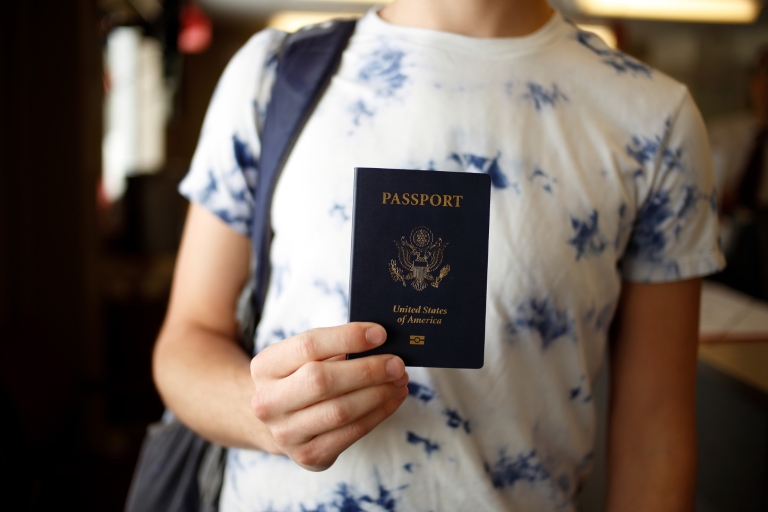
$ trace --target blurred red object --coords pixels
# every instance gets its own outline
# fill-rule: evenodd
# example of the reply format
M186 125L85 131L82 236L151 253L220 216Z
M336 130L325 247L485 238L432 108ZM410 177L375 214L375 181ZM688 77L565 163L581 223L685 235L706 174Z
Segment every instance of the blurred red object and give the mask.
M188 54L195 54L203 52L209 47L212 40L212 24L209 18L197 4L190 2L183 7L180 12L180 26L177 44L178 49L181 53Z

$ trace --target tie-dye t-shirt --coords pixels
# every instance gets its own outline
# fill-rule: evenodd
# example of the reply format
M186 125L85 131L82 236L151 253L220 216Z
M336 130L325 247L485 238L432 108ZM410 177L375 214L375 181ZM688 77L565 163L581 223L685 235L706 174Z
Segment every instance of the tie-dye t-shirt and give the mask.
M271 282L256 340L256 350L311 328L347 322L353 180L355 166L488 173L492 179L485 364L480 370L410 368L409 396L395 414L343 453L329 470L317 474L303 470L286 457L237 448L229 451L221 503L221 511L428 511L573 510L572 500L591 468L596 425L592 386L605 355L607 334L623 281L660 282L710 274L724 265L716 240L716 207L707 139L702 121L686 87L574 27L557 14L539 31L522 38L482 39L388 24L372 10L360 20L335 76L297 142L276 187L272 211ZM228 66L213 97L190 173L180 186L183 194L215 214L237 232L248 236L254 183L258 168L261 131L276 67L275 53L286 34L267 29L253 37Z

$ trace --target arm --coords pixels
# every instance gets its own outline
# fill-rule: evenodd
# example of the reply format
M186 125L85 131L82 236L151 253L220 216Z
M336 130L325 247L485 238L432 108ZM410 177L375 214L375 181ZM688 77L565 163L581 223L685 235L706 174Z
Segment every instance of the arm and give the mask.
M260 449L277 454L286 454L307 469L320 470L329 467L340 453L394 412L407 395L407 375L399 358L387 354L346 361L343 354L365 351L384 342L387 333L379 325L360 323L308 331L268 347L251 360L236 343L235 303L249 273L249 240L235 232L202 207L193 204L190 208L178 257L168 312L153 353L153 375L163 401L185 424L208 439L224 445Z
M627 512L636 511L693 511L696 466L695 397L700 289L700 278L679 282L656 284L624 283L613 331L611 353L611 386L608 433L608 485L607 510Z
M228 446L255 447L277 452L265 427L255 421L249 405L254 390L249 371L250 358L236 343L237 326L234 313L238 295L249 274L249 240L229 228L207 211L193 203L189 211L178 256L168 311L153 353L153 373L156 384L164 402L183 422L208 439Z

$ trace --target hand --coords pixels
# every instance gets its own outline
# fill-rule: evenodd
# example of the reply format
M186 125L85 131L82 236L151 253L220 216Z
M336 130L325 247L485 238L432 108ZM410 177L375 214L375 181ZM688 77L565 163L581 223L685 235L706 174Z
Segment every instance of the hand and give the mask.
M408 393L408 378L403 361L398 357L391 355L377 355L351 360L344 359L346 354L366 351L382 344L386 338L386 332L380 325L369 323L352 323L341 326L310 330L277 343L261 351L251 362L251 374L256 390L252 400L252 408L257 418L268 427L275 444L269 451L287 455L298 464L308 470L321 471L330 467L342 452L392 414L402 404Z

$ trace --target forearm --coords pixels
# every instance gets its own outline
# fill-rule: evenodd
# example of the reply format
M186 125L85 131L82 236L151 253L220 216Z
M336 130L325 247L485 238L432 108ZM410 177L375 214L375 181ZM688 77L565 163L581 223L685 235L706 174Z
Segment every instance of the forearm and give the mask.
M651 284L625 283L612 331L611 362L611 391L608 436L608 485L607 510L614 512L622 511L691 512L694 506L696 462L695 401L696 364L700 281L695 279L673 283Z
M666 414L649 406L645 420L637 416L633 420L627 415L622 419L622 405L617 403L610 419L608 446L608 488L606 512L652 511L657 512L692 512L694 507L696 464L696 446L695 423L693 412L682 415L678 413ZM661 417L674 418L669 421L647 425L650 417ZM645 423L645 428L637 427Z
M250 358L230 337L196 326L184 325L165 325L160 335L153 356L153 374L156 385L166 406L184 423L205 438L224 446L260 449L274 453L278 451L267 428L254 416L250 405L254 390L249 368Z

